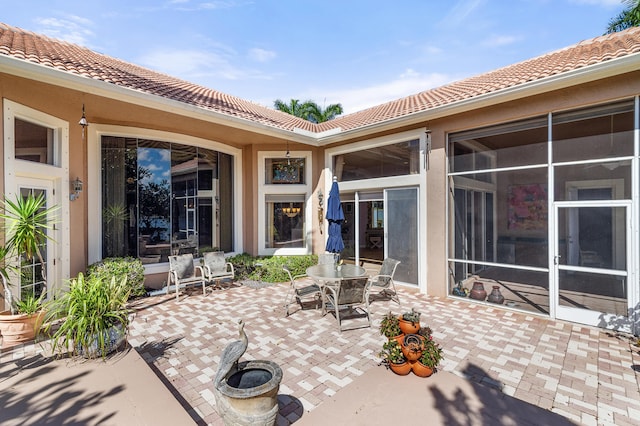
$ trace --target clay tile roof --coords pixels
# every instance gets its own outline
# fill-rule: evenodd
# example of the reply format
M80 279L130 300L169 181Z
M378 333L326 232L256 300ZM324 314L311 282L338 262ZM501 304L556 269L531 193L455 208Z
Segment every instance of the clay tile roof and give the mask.
M318 127L320 131L338 127L344 130L354 129L460 101L506 89L591 65L633 54L640 52L640 27L635 27L625 31L606 35L583 41L572 46L483 74L445 85L348 115L342 116L326 123L321 123Z
M320 132L338 128L345 130L355 129L495 92L606 61L638 53L640 49L640 28L634 28L621 32L598 37L535 58L393 101L316 125L293 116L226 94L108 56L74 44L54 39L0 23L0 54L92 79L98 80L125 88L159 96L215 112L290 131L296 128L312 132Z

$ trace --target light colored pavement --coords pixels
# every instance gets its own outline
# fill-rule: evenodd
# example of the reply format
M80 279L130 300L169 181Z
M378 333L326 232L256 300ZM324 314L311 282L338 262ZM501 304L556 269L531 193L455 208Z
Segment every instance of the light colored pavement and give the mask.
M464 301L435 298L400 289L403 311L390 301L375 301L372 305L374 327L338 333L335 318L310 307L285 318L282 306L286 290L284 284L259 288L236 286L203 295L196 290L176 304L174 297L159 296L139 301L128 341L136 349L104 363L106 382L94 374L96 363L80 363L69 369L68 360L54 361L41 357L37 344L0 353L0 424L43 424L27 420L59 415L44 423L57 425L55 419L70 418L65 424L201 424L222 425L216 412L212 388L220 353L229 342L237 339L237 320L243 318L250 343L243 359L269 359L281 365L284 374L280 390L278 424L384 424L418 420L417 424L477 425L486 424L531 424L640 425L640 351L629 336ZM438 373L426 380L413 376L399 377L379 366L377 355L384 340L376 328L382 315L392 309L396 314L413 307L422 312L421 324L430 326L446 357ZM401 396L407 406L391 410L391 405ZM6 407L22 410L20 417L11 416ZM118 420L129 416L136 421L122 423ZM172 415L185 417L187 421L173 420ZM35 389L45 390L45 400Z
M285 319L282 307L287 286L277 285L257 289L241 286L211 292L204 296L195 291L178 303L171 298L139 310L132 326L129 341L166 379L173 391L181 396L190 414L201 424L222 424L215 411L212 384L221 352L228 343L237 339L237 320L243 318L250 344L243 359L267 359L278 363L284 369L279 397L280 409L278 424L285 425L304 419L307 413L323 409L323 405L343 389L348 393L352 383L362 376L381 369L377 355L384 340L376 328L381 316L390 310L398 314L413 307L422 313L421 324L432 327L434 338L443 345L445 358L440 371L483 386L460 388L462 401L486 401L493 391L559 415L577 424L628 425L640 423L640 350L629 337L603 330L458 300L436 298L401 289L402 310L392 301L376 301L372 303L373 327L338 333L335 317L313 309L297 310ZM388 380L413 380L417 377L396 377L389 371L383 371ZM433 406L445 418L452 405ZM367 424L385 424L387 419L371 417ZM422 380L426 388L440 373Z

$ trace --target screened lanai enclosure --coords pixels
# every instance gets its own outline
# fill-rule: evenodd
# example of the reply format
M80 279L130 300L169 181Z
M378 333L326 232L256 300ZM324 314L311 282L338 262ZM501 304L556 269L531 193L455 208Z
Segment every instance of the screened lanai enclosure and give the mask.
M456 286L471 289L474 282L482 282L488 294L497 286L509 307L605 327L613 323L626 323L634 312L637 284L637 239L630 230L638 225L638 208L632 204L638 193L638 150L633 131L638 128L636 99L579 110L560 112L516 122L449 135L449 285L451 294Z

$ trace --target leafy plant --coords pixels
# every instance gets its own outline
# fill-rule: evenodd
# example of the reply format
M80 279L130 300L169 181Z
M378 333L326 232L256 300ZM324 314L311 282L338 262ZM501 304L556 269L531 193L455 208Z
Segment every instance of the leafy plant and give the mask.
M433 341L432 337L430 337L424 341L422 354L419 360L422 364L429 367L433 369L436 368L444 357L443 354L442 349L439 344Z
M104 280L110 280L112 276L120 280L124 277L127 277L127 285L131 288L130 297L138 297L143 296L147 293L144 284L144 267L140 259L129 257L115 257L111 258L106 258L87 267L87 275L92 276L96 276Z
M51 229L52 224L49 220L50 215L57 210L58 206L46 208L46 200L43 194L35 195L31 192L25 197L18 194L15 201L5 199L0 207L2 211L0 218L4 221L5 245L0 250L0 273L7 301L12 314L16 313L18 309L13 297L8 281L10 270L15 270L15 266L10 266L10 260L12 256L22 256L24 260L30 261L36 256L41 264L45 264L40 248L50 238L46 230ZM46 290L46 281L45 268L40 268L43 285L43 295Z
M383 363L401 364L406 362L401 346L395 339L391 339L393 340L389 340L383 344L383 349L380 351L379 356L382 360Z
M16 302L17 312L20 314L32 315L38 312L42 309L42 304L44 293L42 293L38 298L33 291L23 294L20 300Z
M104 357L109 353L114 331L121 337L126 333L129 323L127 304L131 289L127 282L127 276L117 280L114 276L109 280L100 275L86 276L80 273L77 278L71 280L68 291L58 295L45 304L46 311L44 332L49 333L55 320L64 319L52 336L52 343L54 352L65 353L70 350L73 355L84 354Z
M245 253L228 258L228 261L232 263L238 280L247 279L273 283L287 281L288 277L282 268L287 265L293 275L297 275L304 274L307 268L317 263L317 255L289 256L277 256L253 257Z
M415 310L415 308L411 308L413 309L409 312L405 312L402 316L403 320L411 322L413 324L419 323L421 313Z
M391 338L398 336L402 334L399 324L399 319L397 315L390 311L384 315L380 323L380 334L390 339Z

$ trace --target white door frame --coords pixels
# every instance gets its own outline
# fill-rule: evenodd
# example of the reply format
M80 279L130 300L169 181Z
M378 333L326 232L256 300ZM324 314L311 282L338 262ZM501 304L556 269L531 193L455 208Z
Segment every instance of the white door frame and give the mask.
M553 277L550 284L554 288L550 292L552 308L556 318L598 327L615 329L626 332L632 332L633 324L633 318L602 312L560 305L559 294L559 275L561 270L568 271L602 273L625 277L627 284L627 310L631 312L633 299L628 289L635 283L634 264L632 256L632 202L628 200L589 200L587 201L554 201L554 238L551 247L553 247ZM559 260L559 242L560 238L559 227L559 209L572 207L624 207L626 212L624 224L613 217L614 227L621 229L614 229L614 239L619 238L620 231L628 230L625 241L626 249L626 270L597 268L562 264ZM620 244L614 241L614 245Z

